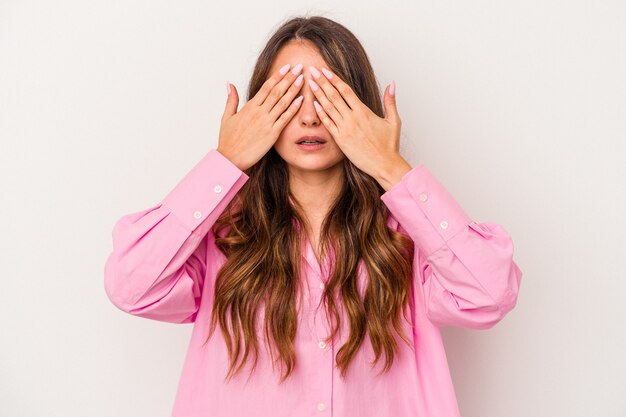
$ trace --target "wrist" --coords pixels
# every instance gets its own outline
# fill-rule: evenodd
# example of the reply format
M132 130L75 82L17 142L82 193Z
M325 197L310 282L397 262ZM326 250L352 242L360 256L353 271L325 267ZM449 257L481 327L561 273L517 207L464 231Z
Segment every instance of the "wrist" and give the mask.
M216 151L220 153L223 157L227 159L234 165L239 169L242 171L244 170L239 164L237 160L231 156L226 152L218 146L216 149Z
M400 155L388 161L381 169L376 179L385 191L386 192L401 181L404 175L406 175L412 168L410 164Z

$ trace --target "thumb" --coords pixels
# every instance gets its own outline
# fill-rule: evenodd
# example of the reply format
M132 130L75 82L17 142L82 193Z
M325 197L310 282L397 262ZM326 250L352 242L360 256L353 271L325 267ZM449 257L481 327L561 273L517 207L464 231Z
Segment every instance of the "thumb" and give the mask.
M392 81L386 88L384 96L385 118L391 122L396 123L399 119L399 115L397 110L395 90L395 81Z
M237 112L239 97L235 86L227 82L226 84L227 92L228 94L223 117L231 116Z

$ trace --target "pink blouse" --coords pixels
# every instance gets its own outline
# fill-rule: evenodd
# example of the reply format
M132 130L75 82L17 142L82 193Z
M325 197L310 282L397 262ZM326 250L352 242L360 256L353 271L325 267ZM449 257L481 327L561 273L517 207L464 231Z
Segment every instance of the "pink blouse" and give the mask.
M514 250L511 236L499 224L473 222L453 197L422 163L414 167L380 197L390 211L388 226L409 235L415 243L411 312L413 328L403 320L405 335L413 339L411 347L398 337L401 350L389 372L376 375L384 365L384 353L374 368L369 368L375 354L367 336L344 380L334 365L335 352L347 339L349 329L343 324L340 342L326 344L322 341L330 329L322 308L317 309L327 277L325 265L319 264L307 238L304 269L306 310L301 314L295 344L297 362L295 370L282 385L278 385L279 367L274 371L261 341L257 368L248 381L251 360L229 384L223 381L228 368L227 348L218 327L206 346L201 346L207 336L216 274L226 258L217 248L210 228L249 177L215 149L211 149L160 203L141 211L124 215L115 223L112 233L113 249L104 266L104 288L111 302L122 311L144 318L174 323L194 323L193 329L172 410L172 417L292 417L296 416L373 417L458 417L459 411L440 331L441 326L459 326L475 329L489 329L501 320L516 304L522 273L512 258ZM359 269L359 280L363 280L366 269Z

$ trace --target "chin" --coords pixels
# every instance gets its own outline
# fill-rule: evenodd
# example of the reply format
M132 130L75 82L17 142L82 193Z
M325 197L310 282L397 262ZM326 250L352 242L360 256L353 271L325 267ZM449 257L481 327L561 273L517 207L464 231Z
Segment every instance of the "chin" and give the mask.
M312 158L308 160L303 161L303 160L294 161L286 160L287 165L291 168L300 170L305 171L320 171L327 170L334 167L342 162L343 158L335 158Z

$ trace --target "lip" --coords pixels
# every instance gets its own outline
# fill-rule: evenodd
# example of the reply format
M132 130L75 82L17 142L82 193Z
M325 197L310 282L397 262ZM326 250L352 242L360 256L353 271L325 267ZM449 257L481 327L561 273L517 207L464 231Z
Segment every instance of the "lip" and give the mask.
M328 142L324 139L318 136L310 135L306 135L308 136L303 136L296 140L295 143L298 144L302 141L305 140L315 140L324 143Z

